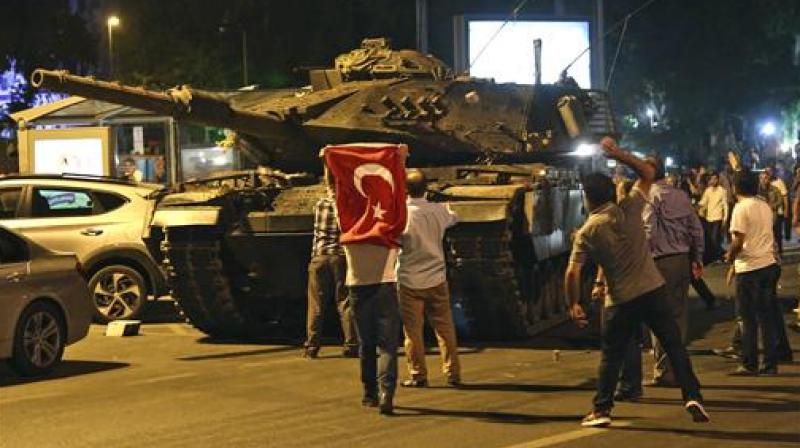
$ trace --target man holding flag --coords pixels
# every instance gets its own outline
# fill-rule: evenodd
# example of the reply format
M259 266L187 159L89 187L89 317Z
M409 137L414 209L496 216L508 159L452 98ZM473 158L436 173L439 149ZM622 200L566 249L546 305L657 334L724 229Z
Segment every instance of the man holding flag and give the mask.
M389 144L350 144L324 147L323 152L325 163L335 179L336 202L341 233L340 239L347 261L346 284L349 288L349 299L359 339L359 351L361 378L364 387L363 406L378 407L381 414L388 415L393 414L393 400L397 379L397 348L399 344L400 321L396 284L396 264L400 239L406 225L405 159L408 153L408 146ZM381 352L377 360L376 349Z

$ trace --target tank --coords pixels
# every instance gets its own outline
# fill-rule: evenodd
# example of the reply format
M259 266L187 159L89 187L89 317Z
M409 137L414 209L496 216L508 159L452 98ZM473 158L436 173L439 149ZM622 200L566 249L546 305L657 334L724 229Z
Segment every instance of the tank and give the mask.
M318 177L323 170L318 150L326 145L359 142L405 143L411 148L407 165L421 168L431 181L428 199L448 203L460 219L444 240L456 324L461 336L482 339L511 339L531 336L567 318L562 279L568 256L570 234L583 222L579 170L591 161L575 149L616 131L605 92L581 89L568 78L552 85L503 84L457 75L437 58L412 50L393 50L386 38L364 39L360 48L336 57L332 68L309 70L309 85L296 89L262 90L215 93L183 86L160 92L40 69L32 73L33 86L148 110L189 122L235 130L236 145L256 169L182 183L160 197L152 222L150 242L168 274L174 300L190 323L213 337L248 337L301 334L304 330L305 293L313 223L313 204L325 193ZM583 294L588 297L592 279L586 275Z

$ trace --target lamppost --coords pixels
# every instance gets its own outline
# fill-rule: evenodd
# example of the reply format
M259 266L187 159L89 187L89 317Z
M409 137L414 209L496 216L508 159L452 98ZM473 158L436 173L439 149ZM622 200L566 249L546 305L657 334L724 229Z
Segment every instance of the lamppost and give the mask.
M225 23L219 26L219 33L225 33L232 29L235 29L239 31L241 36L242 68L242 85L245 86L249 85L248 70L248 62L247 39L247 32L244 26L240 23L229 24Z
M108 47L109 73L112 78L113 78L115 74L114 65L114 54L113 33L113 29L120 25L120 19L116 15L108 16L107 22L108 40Z
M649 117L650 125L650 129L652 130L654 126L654 120L655 112L652 108L648 108L646 111L647 116Z

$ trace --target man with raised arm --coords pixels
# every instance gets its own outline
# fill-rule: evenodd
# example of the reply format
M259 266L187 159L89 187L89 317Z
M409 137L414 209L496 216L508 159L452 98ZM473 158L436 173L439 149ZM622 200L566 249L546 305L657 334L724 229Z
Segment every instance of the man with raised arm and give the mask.
M611 422L611 410L621 367L631 338L642 323L647 324L660 342L672 363L674 374L681 387L686 409L695 422L708 422L710 419L702 404L702 396L678 327L666 303L664 281L652 258L642 222L642 212L655 177L655 167L618 147L614 139L607 137L601 142L605 156L632 168L639 176L631 191L619 204L615 204L615 188L610 178L600 173L589 174L583 181L585 205L590 214L575 238L569 265L565 274L565 293L569 301L571 318L580 326L587 325L587 316L580 302L581 270L590 259L603 269L608 292L605 299L605 320L602 332L602 359L599 367L597 391L593 403L593 410L582 421L583 426L591 427L608 426Z

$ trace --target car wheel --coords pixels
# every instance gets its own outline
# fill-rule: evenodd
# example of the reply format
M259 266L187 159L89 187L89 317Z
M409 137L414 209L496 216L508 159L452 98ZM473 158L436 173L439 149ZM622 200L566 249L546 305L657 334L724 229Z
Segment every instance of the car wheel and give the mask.
M107 323L114 320L136 318L140 313L146 300L147 288L143 276L133 269L122 265L111 265L103 268L98 271L90 278L89 287L93 297L97 320L102 323Z
M14 336L12 357L9 361L10 367L20 374L26 376L35 376L44 374L52 370L61 360L65 345L66 332L64 321L57 307L53 304L42 302L35 302L27 307L22 313L16 327Z

